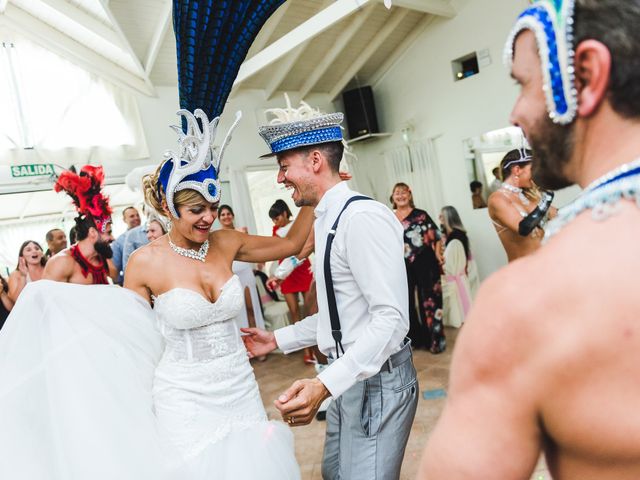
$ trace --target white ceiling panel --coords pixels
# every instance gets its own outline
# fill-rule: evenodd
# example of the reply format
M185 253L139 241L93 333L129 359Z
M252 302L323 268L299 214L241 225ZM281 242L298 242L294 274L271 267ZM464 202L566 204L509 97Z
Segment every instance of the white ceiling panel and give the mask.
M379 0L359 0L363 7L347 16L306 42L302 39L304 48L295 49L282 57L274 56L271 63L265 62L251 71L252 75L235 87L266 90L268 96L280 91L304 91L306 95L314 93L334 93L352 82L356 75L361 83L378 78L410 44L417 37L416 32L425 28L429 14L416 8L421 0L399 1L388 11ZM170 0L7 0L45 24L70 37L80 44L133 74L138 80L131 79L130 86L147 94L153 93L153 86L177 86L176 48L172 25L168 16ZM246 59L250 59L316 15L321 9L342 0L287 0L266 23ZM430 0L431 10L449 19L453 11L448 0ZM383 42L379 36L385 25L395 20L394 29L386 32ZM141 88L141 80L150 88ZM377 47L374 52L370 46L373 42ZM342 35L346 29L350 35Z

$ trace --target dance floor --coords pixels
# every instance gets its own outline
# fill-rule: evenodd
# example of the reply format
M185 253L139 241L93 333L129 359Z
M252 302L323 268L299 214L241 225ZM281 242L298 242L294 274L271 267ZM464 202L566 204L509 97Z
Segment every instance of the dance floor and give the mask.
M432 355L424 350L413 352L421 393L417 412L408 444L402 468L401 479L415 479L419 466L420 459L425 443L441 412L445 402L444 398L440 397L441 389L447 390L451 355L458 330L447 328L448 349L444 354ZM270 418L281 419L279 413L272 404L280 393L290 386L294 379L315 377L314 367L303 364L301 352L287 356L272 353L264 363L253 362L259 386ZM315 421L307 426L294 428L296 447L296 456L300 464L303 480L321 480L321 463L324 439L325 423ZM531 480L546 480L551 479L541 459ZM426 391L430 392L426 395L433 398L424 399L422 393Z

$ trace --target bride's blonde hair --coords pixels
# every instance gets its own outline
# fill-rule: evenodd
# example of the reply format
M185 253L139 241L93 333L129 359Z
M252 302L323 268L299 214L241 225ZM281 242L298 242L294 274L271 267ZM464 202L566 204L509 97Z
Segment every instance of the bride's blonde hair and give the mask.
M163 164L161 164L153 174L145 175L142 179L143 190L145 202L153 208L158 214L171 219L171 216L163 205L166 205L166 198L164 190L159 181L160 171ZM208 203L204 197L196 191L191 189L186 189L174 193L174 204L177 211L180 206L197 206L203 203Z

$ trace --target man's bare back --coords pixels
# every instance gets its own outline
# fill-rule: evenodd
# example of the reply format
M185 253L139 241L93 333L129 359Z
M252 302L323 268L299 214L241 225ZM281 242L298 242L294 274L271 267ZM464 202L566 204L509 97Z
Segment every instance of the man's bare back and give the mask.
M636 413L640 399L640 382L635 381L640 363L640 297L637 293L636 272L640 270L640 255L634 254L640 234L640 209L626 201L618 214L603 222L594 222L589 211L583 214L539 251L510 265L486 281L458 340L452 366L449 401L430 443L427 455L431 461L423 466L428 478L440 479L475 478L526 479L532 474L541 451L546 453L549 469L555 479L577 479L620 480L640 478L640 416ZM465 460L451 470L452 464L435 460L454 455Z

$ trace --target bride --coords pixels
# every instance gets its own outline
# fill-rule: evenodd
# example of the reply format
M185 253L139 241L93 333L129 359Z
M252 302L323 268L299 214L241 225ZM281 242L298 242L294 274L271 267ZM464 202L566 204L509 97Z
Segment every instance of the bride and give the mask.
M312 208L303 208L286 238L250 236L233 230L209 231L216 217L220 195L219 168L231 131L217 151L213 145L218 119L209 122L203 111L180 111L189 125L186 134L180 133L179 150L143 181L147 202L170 219L170 232L135 252L127 265L124 289L112 286L80 286L41 281L27 287L0 336L0 478L74 480L87 479L298 479L300 474L294 455L292 434L282 422L268 422L249 359L233 320L244 303L241 283L231 270L232 261L259 262L294 255L301 250L312 224Z

